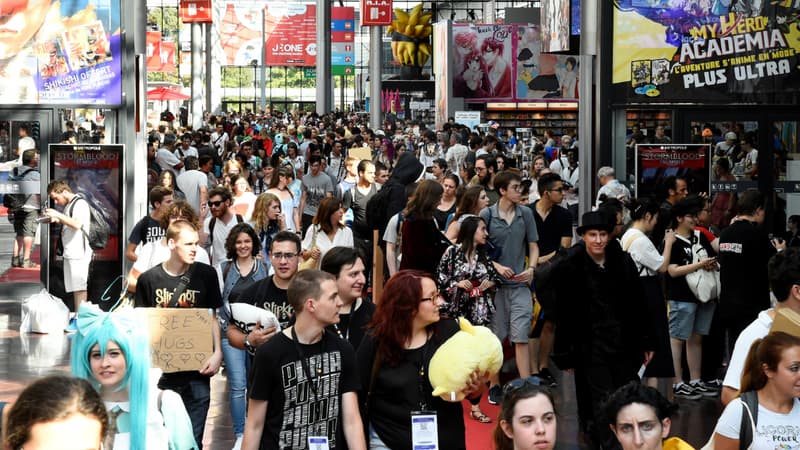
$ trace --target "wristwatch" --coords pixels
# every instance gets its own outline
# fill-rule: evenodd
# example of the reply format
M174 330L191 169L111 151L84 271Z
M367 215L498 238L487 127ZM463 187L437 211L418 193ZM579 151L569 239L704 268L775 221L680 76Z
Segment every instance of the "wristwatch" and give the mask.
M247 333L245 337L245 341L244 343L246 351L251 355L255 355L256 348L252 346L249 342L249 333Z

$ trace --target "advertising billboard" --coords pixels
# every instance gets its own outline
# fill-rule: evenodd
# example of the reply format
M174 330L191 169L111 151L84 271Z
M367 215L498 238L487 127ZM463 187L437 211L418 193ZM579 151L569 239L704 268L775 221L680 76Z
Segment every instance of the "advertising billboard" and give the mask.
M636 149L636 196L641 198L649 196L658 197L666 179L671 176L681 177L686 180L689 191L695 193L709 192L710 186L710 145L706 144L637 144Z
M285 4L270 4L266 7L265 22L266 47L265 66L316 66L316 6L312 5L287 3Z
M579 67L575 56L543 52L543 35L541 26L537 24L492 25L454 24L453 29L451 60L453 79L453 97L462 97L467 104L490 101L512 101L579 99L578 84Z
M540 0L541 8L540 23L542 30L542 52L561 52L569 50L569 40L571 32L570 25L570 8L571 4L570 0Z
M783 0L770 2L758 0L716 1L616 0L613 12L613 102L658 103L682 101L725 104L734 103L796 103L796 94L800 92L800 74L798 54L800 50L800 31L797 26L800 2Z
M225 65L245 66L256 60L261 64L262 35L263 21L263 3L238 3L228 2L225 7L220 26L220 42L225 54Z
M32 2L3 2L0 31L0 104L82 104L115 105L121 103L121 57L120 4L118 0L64 0L59 2L40 1Z

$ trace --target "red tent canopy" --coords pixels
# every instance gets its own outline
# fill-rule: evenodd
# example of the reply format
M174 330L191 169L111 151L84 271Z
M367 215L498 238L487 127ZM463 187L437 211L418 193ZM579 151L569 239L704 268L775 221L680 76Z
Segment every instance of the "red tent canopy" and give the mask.
M147 94L147 99L150 100L166 101L175 100L186 100L191 97L180 92L166 87L159 87L148 91Z

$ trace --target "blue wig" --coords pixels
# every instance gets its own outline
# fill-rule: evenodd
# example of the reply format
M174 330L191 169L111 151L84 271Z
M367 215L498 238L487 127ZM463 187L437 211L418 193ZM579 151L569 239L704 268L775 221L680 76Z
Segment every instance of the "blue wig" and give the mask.
M90 354L93 347L98 344L101 355L105 356L108 342L112 341L117 344L125 357L126 365L126 372L119 389L128 388L130 407L130 450L146 450L146 430L149 396L149 376L150 366L149 343L145 325L139 324L132 309L107 313L102 311L95 305L85 303L78 309L77 322L78 331L73 341L71 356L71 371L74 376L86 379L92 383L99 392L100 384L94 377L90 364Z

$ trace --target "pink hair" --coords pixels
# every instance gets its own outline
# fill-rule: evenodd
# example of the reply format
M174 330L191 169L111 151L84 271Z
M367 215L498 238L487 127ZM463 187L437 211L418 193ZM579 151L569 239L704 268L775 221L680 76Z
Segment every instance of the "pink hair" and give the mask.
M456 44L461 47L470 48L474 48L477 43L477 34L471 31L463 31L456 34L454 39Z

